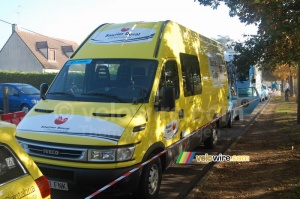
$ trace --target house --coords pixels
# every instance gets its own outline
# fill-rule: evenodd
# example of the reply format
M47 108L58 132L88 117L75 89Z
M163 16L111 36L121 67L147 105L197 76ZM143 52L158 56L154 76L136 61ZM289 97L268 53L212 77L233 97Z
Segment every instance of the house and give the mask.
M0 52L0 70L9 71L37 72L39 73L54 72L58 72L74 51L78 48L78 44L76 42L45 36L40 34L18 29L17 25L13 23L12 28L12 33Z

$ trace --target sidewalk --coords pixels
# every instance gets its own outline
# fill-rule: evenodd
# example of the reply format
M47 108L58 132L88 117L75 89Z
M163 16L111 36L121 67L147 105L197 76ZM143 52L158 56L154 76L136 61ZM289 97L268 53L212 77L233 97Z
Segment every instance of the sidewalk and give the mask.
M269 103L248 129L227 151L225 155L246 155L250 156L250 162L224 162L216 163L211 171L200 181L187 198L190 199L200 199L205 198L209 199L238 198L244 198L253 199L260 198L265 199L282 198L300 198L300 125L296 125L296 115L297 105L294 98L290 98L290 102L284 102L283 96L275 96L271 98Z

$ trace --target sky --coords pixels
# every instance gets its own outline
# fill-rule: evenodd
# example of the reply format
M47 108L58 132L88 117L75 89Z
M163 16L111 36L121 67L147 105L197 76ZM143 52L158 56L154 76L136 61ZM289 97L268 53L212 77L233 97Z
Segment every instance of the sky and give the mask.
M209 7L202 6L193 0L93 0L0 0L0 50L12 33L12 24L16 24L21 28L52 37L74 41L79 44L96 28L103 23L117 23L137 21L152 21L171 20L183 25L201 34L210 38L218 38L218 35L227 36L236 41L244 41L243 34L257 34L257 28L253 25L246 25L240 22L237 16L233 18L229 16L229 9L224 5L215 10Z

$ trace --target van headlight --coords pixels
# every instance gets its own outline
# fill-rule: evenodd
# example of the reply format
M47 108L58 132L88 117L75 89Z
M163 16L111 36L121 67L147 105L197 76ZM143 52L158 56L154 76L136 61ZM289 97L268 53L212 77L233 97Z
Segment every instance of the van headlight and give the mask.
M117 148L107 149L90 149L88 153L88 160L92 162L114 162L130 160L132 158L135 148L135 146L132 146L128 147Z

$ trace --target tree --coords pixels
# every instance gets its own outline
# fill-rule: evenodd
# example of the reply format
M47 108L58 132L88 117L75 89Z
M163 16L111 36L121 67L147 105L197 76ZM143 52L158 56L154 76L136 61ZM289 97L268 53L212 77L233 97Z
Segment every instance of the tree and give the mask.
M215 40L221 43L223 47L223 50L224 52L230 50L232 45L233 43L234 45L234 40L232 39L228 36L226 36L218 35L218 38L212 38Z
M290 90L292 96L294 93L294 87L292 79L295 78L296 78L296 73L297 75L296 68L294 67L292 67L288 65L281 65L277 67L276 68L272 73L275 76L279 79L284 80L288 80L290 81L290 85L291 89Z
M257 25L258 29L257 35L250 35L245 43L236 43L234 49L239 52L239 56L236 56L235 63L238 66L245 65L247 66L257 64L266 67L265 70L275 70L278 66L285 65L297 68L298 78L297 94L298 96L297 121L300 125L300 105L299 101L300 81L299 82L300 67L300 0L258 0L254 1L244 0L194 0L199 2L202 5L211 7L216 10L221 3L223 3L229 7L229 16L237 16L242 23Z

